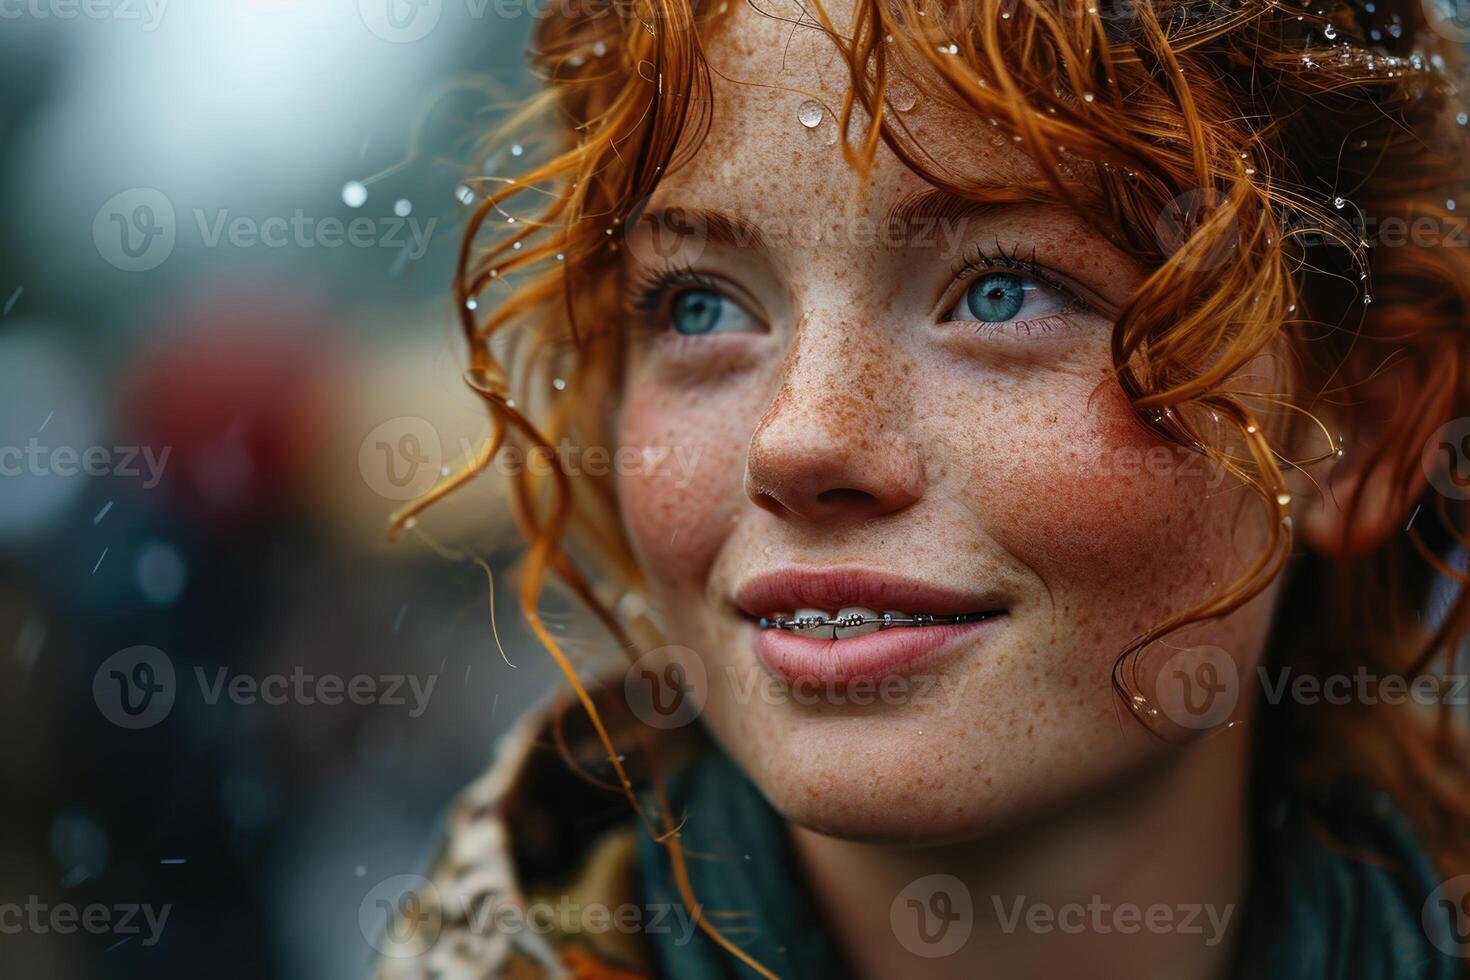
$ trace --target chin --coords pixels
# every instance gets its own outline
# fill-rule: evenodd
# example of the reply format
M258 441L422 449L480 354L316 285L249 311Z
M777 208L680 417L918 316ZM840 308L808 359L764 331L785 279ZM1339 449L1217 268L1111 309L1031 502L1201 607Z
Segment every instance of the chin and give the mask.
M789 706L712 704L705 717L707 727L776 811L793 824L824 835L863 842L935 846L957 843L1002 833L1091 788L1103 786L1161 750L1158 744L1121 729L1108 701L1108 690L1099 690L1095 711L1054 704L1052 716L1045 707L1012 710L974 697L950 715L909 706L865 715L825 708L819 713L792 710Z

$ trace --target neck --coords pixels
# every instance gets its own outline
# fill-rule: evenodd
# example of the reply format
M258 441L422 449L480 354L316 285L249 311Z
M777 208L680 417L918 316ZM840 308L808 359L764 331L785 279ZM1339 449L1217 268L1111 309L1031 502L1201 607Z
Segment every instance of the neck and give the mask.
M841 840L793 825L791 834L816 900L852 967L867 978L919 975L933 977L1128 976L1136 979L1225 977L1237 935L1247 867L1246 793L1247 739L1241 728L1168 751L1165 757L1098 794L1003 833L958 845L915 847Z

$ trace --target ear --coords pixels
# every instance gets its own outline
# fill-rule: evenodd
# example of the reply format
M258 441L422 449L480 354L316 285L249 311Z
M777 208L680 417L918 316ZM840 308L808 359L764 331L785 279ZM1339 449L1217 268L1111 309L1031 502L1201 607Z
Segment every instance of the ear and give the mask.
M1401 533L1412 516L1412 507L1428 485L1422 467L1416 465L1407 486L1396 484L1395 463L1402 455L1402 447L1395 444L1419 430L1413 423L1415 375L1410 358L1396 356L1362 381L1347 387L1332 403L1313 410L1329 431L1342 437L1342 456L1328 461L1328 472L1313 471L1320 486L1307 489L1315 497L1295 519L1299 539L1313 550L1332 558L1356 558L1380 548L1393 534Z

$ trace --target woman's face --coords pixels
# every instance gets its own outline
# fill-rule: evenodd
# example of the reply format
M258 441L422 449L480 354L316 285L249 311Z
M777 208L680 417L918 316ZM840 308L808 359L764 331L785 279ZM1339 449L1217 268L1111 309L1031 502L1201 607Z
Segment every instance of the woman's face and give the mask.
M997 829L1100 786L1168 750L1127 717L1109 683L1115 659L1135 636L1223 589L1259 554L1265 539L1253 497L1194 457L1154 440L1138 426L1110 371L1110 322L1144 272L1070 211L1044 205L959 207L881 148L871 176L860 180L843 161L830 112L815 120L808 98L840 107L846 69L819 34L790 26L743 9L708 44L716 99L711 131L690 165L665 176L628 244L630 348L616 433L619 444L675 450L696 464L690 476L628 474L618 478L623 519L671 642L693 650L704 724L780 812L796 822L837 836L881 840L955 840ZM1143 659L1143 684L1158 676L1158 699L1183 730L1209 698L1232 700L1260 653L1273 596L1267 596ZM987 184L1035 177L1034 165L990 125L916 92L916 104L896 115L943 166ZM963 627L900 627L865 636L823 639L757 628L759 615L858 608L906 613L989 613Z

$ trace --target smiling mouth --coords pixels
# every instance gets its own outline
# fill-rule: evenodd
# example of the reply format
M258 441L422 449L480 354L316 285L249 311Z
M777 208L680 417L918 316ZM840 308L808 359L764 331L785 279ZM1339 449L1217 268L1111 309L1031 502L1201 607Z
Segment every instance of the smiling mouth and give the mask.
M777 629L837 640L862 636L884 630L900 628L920 628L977 622L1004 614L1000 610L944 615L890 611L879 613L871 609L849 607L840 610L834 615L821 610L801 609L791 615L781 614L758 617L757 627L766 630Z

